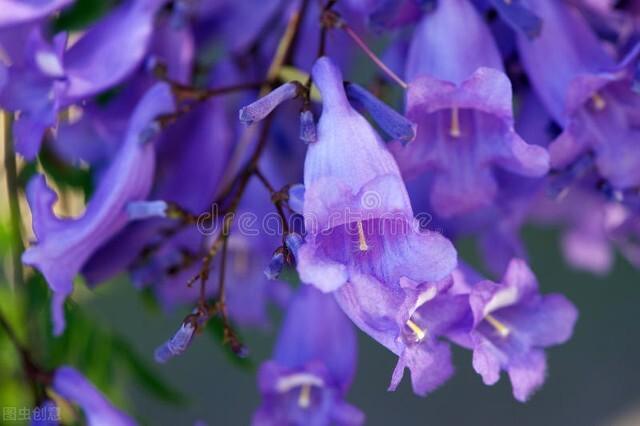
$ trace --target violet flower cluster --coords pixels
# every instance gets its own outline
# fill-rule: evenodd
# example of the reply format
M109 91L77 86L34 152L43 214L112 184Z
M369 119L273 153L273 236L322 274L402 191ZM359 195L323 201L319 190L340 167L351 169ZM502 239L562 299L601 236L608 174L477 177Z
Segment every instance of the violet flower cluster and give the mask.
M357 366L357 328L398 357L388 388L395 391L408 368L413 392L425 397L453 376L452 347L470 351L473 367L486 385L494 385L506 371L516 400L526 402L543 384L548 373L545 349L569 341L578 316L577 308L561 294L541 294L520 232L529 224L559 228L560 247L569 265L600 274L610 271L617 253L640 268L640 2L577 0L352 0L319 2L304 0L124 0L81 31L61 30L54 23L74 6L74 0L0 1L0 106L11 118L15 149L24 161L36 165L51 157L64 168L89 170L93 188L79 217L62 216L56 200L64 190L42 166L24 188L31 215L32 241L21 259L44 277L51 291L51 313L54 335L66 333L65 309L80 275L91 289L126 271L136 288L150 292L165 311L180 309L189 315L155 352L156 362L164 363L185 352L211 321L220 321L225 341L238 356L250 355L237 330L238 326L272 330L271 308L285 313L271 357L260 365L256 384L263 401L252 417L254 425L363 425L366 415L346 401ZM114 407L76 369L60 366L49 385L59 396L81 406L89 424L130 425L136 421ZM482 276L457 255L460 239L472 239L482 257ZM562 292L562 283L548 283Z

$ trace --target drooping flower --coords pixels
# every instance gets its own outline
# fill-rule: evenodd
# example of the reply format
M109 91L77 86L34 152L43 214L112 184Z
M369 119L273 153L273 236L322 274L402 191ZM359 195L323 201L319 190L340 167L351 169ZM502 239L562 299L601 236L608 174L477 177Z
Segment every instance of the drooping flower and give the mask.
M346 403L344 399L354 377L356 365L356 336L353 327L330 295L324 294L311 286L301 285L289 306L271 359L261 365L258 377L259 388L262 395L262 404L255 414L252 424L256 426L295 425L361 425L365 416L356 408Z
M485 384L492 385L498 382L501 370L506 371L510 377L514 397L518 400L524 402L544 383L546 372L546 357L544 351L547 347L564 343L570 338L577 318L577 310L571 302L560 294L540 295L536 279L526 262L515 258L510 264L500 284L485 280L475 284L470 288L469 301L473 315L473 329L469 335L469 342L463 343L473 349L473 367L482 377Z
M304 214L306 233L306 244L299 249L298 270L303 281L314 285L324 291L333 291L357 275L366 275L395 286L403 275L417 282L440 280L455 267L456 251L448 240L436 233L418 230L406 190L395 161L369 123L348 104L340 72L328 58L322 57L313 66L313 78L323 97L323 110L317 127L318 141L309 145L305 162L304 177L305 190L304 201Z
M73 289L73 280L89 257L101 246L124 227L128 220L126 209L127 203L145 199L151 187L155 165L155 148L151 141L158 132L153 120L159 115L170 113L174 110L174 102L169 86L161 82L148 91L138 105L131 119L125 141L102 178L83 215L76 219L62 219L54 215L52 208L57 196L47 185L43 176L38 175L28 184L27 195L33 218L33 227L37 242L23 253L23 262L40 269L54 293L52 308L55 334L60 334L64 329L63 303Z
M502 70L502 60L489 30L468 0L451 0L440 4L435 12L424 17L414 34L406 68L409 85L407 97L407 117L418 124L418 133L415 141L405 147L393 146L393 152L405 177L411 179L429 172L433 174L430 189L430 203L436 213L445 218L467 214L492 205L500 188L495 176L496 168L527 177L540 177L549 170L548 154L544 148L526 144L515 131L512 107L512 88L509 80Z
M453 281L448 278L439 282L419 285L403 277L397 286L379 282L364 275L354 277L334 293L337 301L343 310L358 327L398 356L398 361L392 376L389 390L395 390L403 376L405 368L410 368L413 391L417 394L423 396L434 390L450 378L454 372L449 345L441 339L467 331L471 326L467 295L448 292Z
M77 404L83 411L86 417L88 426L102 426L106 425L115 426L132 426L137 424L133 419L112 405L98 389L83 376L80 372L73 368L68 366L63 366L55 370L52 387L55 392L67 401Z
M538 95L553 118L563 127L564 131L549 147L552 168L561 169L578 160L581 156L593 152L598 173L615 188L624 189L640 185L640 152L637 148L637 142L640 137L638 126L640 106L640 96L633 91L635 64L640 47L634 48L618 66L581 16L570 6L562 2L552 2L537 0L528 0L528 4L545 22L540 36L534 40L518 39L519 52L524 66Z

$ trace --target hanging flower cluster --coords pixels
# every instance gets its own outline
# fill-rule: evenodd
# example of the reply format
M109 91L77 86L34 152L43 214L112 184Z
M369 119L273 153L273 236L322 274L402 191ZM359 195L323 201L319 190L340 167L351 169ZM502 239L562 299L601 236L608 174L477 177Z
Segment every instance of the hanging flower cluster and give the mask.
M270 360L263 361L256 376L262 403L253 416L253 425L360 425L366 416L346 400L357 366L356 327L398 357L388 390L396 390L408 368L413 392L424 397L453 376L452 346L471 352L473 367L486 385L494 385L506 371L516 399L525 403L548 376L545 348L569 341L578 316L577 308L561 294L541 294L519 232L529 222L561 228L561 250L570 264L602 275L610 270L616 251L640 268L640 2L570 0L324 0L125 0L80 31L60 29L59 19L74 7L74 0L0 1L0 106L11 119L15 150L26 161L36 165L45 157L70 170L90 170L92 187L80 216L64 218L55 207L61 189L45 167L31 176L25 190L31 215L32 240L21 261L43 275L51 291L51 313L54 335L66 333L65 309L80 274L91 288L126 270L137 289L149 291L164 309L184 309L189 313L165 343L159 342L154 359L162 364L183 353L212 320L221 323L224 341L239 358L250 355L237 330L241 327L269 328L272 307L285 313ZM128 425L136 422L113 406L74 368L63 366L37 377L60 398L41 401L41 408L64 400L81 406L89 425ZM474 240L482 259L483 276L457 255L456 247L462 238Z

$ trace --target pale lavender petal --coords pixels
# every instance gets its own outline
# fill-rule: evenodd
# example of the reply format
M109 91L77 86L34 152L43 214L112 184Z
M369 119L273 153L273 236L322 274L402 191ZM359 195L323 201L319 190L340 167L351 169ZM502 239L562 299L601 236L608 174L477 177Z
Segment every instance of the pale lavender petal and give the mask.
M114 407L95 386L88 381L81 373L71 367L64 366L57 369L54 376L52 387L55 392L60 396L65 399L80 406L85 414L89 426L101 426L105 425L122 426L132 426L136 424L134 420L123 412Z

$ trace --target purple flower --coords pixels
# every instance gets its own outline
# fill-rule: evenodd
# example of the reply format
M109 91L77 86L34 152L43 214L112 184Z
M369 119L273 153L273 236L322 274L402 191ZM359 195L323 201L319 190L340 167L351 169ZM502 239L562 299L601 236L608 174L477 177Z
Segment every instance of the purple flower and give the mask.
M49 15L71 4L75 0L49 0L33 2L20 0L0 0L0 10L2 10L2 14L0 14L0 29L30 22L47 17Z
M453 370L449 345L440 339L468 330L471 325L467 295L448 293L452 281L448 278L436 283L428 283L420 285L404 278L394 286L362 275L354 277L334 293L337 301L343 310L357 326L399 357L388 390L395 390L402 378L405 368L410 368L413 391L421 397L434 390L451 377Z
M66 34L58 34L51 43L44 39L39 25L28 25L10 36L2 42L4 48L8 50L12 65L7 68L5 86L0 88L0 105L10 111L20 111L20 115L14 123L13 129L16 142L16 150L22 154L28 159L34 158L37 153L45 130L55 123L57 110L60 106L59 96L64 89L62 56L66 42Z
M86 379L82 374L72 367L64 366L58 368L55 372L52 387L55 392L67 401L77 404L83 410L86 417L88 426L100 426L104 425L121 426L127 426L137 424L134 420L123 412L114 407L97 388Z
M20 111L20 116L14 125L17 150L28 159L33 159L38 152L45 130L55 124L57 112L63 108L97 94L119 83L132 74L141 62L149 47L153 33L155 12L168 0L132 0L118 8L85 33L81 39L66 51L66 33L57 35L50 46L42 37L38 26L34 26L27 40L28 44L21 59L10 67L7 82L0 94L0 105L12 111ZM11 40L10 50L16 52L22 40L18 37ZM127 45L128 49L122 49L122 45Z
M177 332L166 342L155 350L154 355L154 359L159 363L165 363L175 356L178 356L185 352L191 343L197 330L205 324L208 319L208 315L205 311L201 312L197 308L181 325Z
M473 329L470 334L468 344L473 350L473 367L482 377L485 384L492 385L498 382L501 370L505 370L509 375L512 384L514 397L518 400L524 402L543 384L546 372L546 360L544 348L566 342L571 336L578 314L574 305L562 295L554 294L543 296L539 294L537 282L532 272L524 261L515 258L510 264L501 282L482 281L472 286L469 296L469 302L473 315Z
M23 262L37 268L45 277L54 294L52 308L55 335L63 332L65 326L63 310L64 299L73 291L73 279L90 256L101 246L124 227L128 220L126 207L129 202L145 199L151 187L155 163L155 148L149 139L153 120L159 115L172 112L174 108L173 98L169 87L163 83L159 83L147 92L138 105L131 119L126 139L101 180L83 215L76 219L60 219L53 214L52 207L56 200L56 195L46 184L43 176L39 175L32 179L27 188L27 195L33 218L33 230L38 241L23 253Z
M640 135L637 124L640 107L640 97L633 91L634 63L640 50L639 45L617 66L583 19L575 10L561 2L551 2L539 0L528 0L531 7L545 21L541 35L533 41L519 38L518 43L522 62L540 98L555 120L563 126L565 132L549 146L553 168L564 168L586 153L594 152L597 171L616 188L623 189L640 185L640 152L637 148L637 141Z
M256 426L269 425L361 425L365 417L358 409L343 401L355 374L357 346L354 329L330 295L325 295L311 286L302 285L289 306L277 340L272 359L262 364L258 376L258 381L263 400L251 423Z
M433 281L446 277L456 264L456 251L448 240L437 233L418 231L406 190L395 161L369 123L350 106L346 97L340 72L327 57L318 59L313 68L313 78L323 97L323 110L318 125L318 141L308 146L304 172L304 217L307 234L306 243L299 250L298 270L303 281L314 285L324 291L333 291L356 276L367 275L376 280L396 286L403 275L417 282Z
M119 83L131 74L141 62L148 49L153 34L155 13L169 0L129 0L93 27L75 44L66 52L64 58L65 70L68 81L68 85L64 93L64 103L70 103L94 95ZM121 48L126 45L126 49Z
M275 89L265 96L252 103L251 104L240 109L239 114L240 121L249 125L255 122L263 119L267 116L279 105L298 96L302 88L300 84L295 82L290 82L282 85Z
M406 144L415 139L416 126L400 114L362 87L354 83L346 83L345 88L347 96L350 102L356 106L365 110L380 127L386 133L394 140L400 141L402 144Z
M521 176L536 177L544 175L549 169L548 154L544 148L526 144L515 131L512 107L512 89L508 77L503 73L500 55L489 31L468 0L453 0L440 4L436 12L425 16L414 34L407 64L409 83L407 98L407 117L418 124L418 133L415 141L405 147L394 146L393 151L404 176L410 179L421 175L428 171L433 174L430 190L430 204L439 216L448 217L465 214L492 205L500 188L494 173L498 168Z
M542 20L523 5L523 0L489 0L491 4L495 7L498 12L505 21L516 30L521 31L529 38L533 39L539 35L542 27Z

